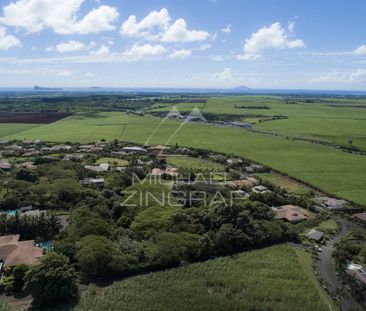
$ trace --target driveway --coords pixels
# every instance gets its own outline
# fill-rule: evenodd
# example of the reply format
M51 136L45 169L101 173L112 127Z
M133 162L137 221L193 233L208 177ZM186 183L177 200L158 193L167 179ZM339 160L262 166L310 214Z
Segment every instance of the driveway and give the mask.
M325 246L322 246L322 252L318 254L319 260L317 263L317 269L322 277L328 285L328 288L333 296L337 296L340 300L342 310L348 311L349 310L358 310L360 307L358 303L351 297L346 293L342 292L340 295L342 285L336 273L335 262L332 256L334 250L335 244L348 234L352 229L357 229L362 231L366 231L365 229L345 219L338 218L334 220L337 222L341 229L340 233L336 236L327 242Z

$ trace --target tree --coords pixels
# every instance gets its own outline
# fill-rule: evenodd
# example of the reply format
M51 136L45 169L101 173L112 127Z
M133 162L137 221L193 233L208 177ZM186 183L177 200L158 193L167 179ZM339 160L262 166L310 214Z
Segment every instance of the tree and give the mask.
M27 271L29 270L29 266L22 264L15 267L14 266L13 272L14 282L14 286L13 291L16 293L21 292L24 286L25 282L25 276Z
M76 257L79 263L80 269L84 277L88 279L106 278L116 273L120 273L128 268L128 256L125 255L112 240L102 236L91 235L83 238L77 243L77 252Z
M38 307L44 307L53 306L62 302L75 300L78 296L77 277L75 270L70 264L68 258L60 254L53 252L51 252L40 259L40 264L33 267L28 271L25 278L26 282L26 287L32 295L33 299L33 304Z

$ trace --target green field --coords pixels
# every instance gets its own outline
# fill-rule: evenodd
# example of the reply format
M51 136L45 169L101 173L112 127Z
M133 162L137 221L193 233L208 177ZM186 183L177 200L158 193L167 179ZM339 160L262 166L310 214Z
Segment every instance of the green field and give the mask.
M38 126L40 125L30 124L16 124L0 123L0 139L5 136L14 134L18 133L21 137L21 132Z
M317 284L312 272L310 256L302 251L296 250L289 246L282 245L240 254L235 256L222 258L202 263L194 264L175 269L130 278L116 283L110 288L98 293L91 291L86 295L74 309L74 311L93 310L104 311L102 310L165 311L180 310L199 311L210 310L214 311L225 310L274 310L278 311L293 310L337 310L321 287Z
M366 180L364 172L366 171L366 156L351 154L326 147L305 142L287 140L287 139L249 132L240 129L216 127L207 125L188 123L170 140L171 145L189 146L197 148L204 148L216 151L239 155L267 165L311 184L325 191L366 206ZM52 124L36 127L20 133L2 137L2 139L40 139L46 141L57 141L62 142L66 141L87 143L104 139L112 140L116 138L131 142L144 143L161 121L159 118L134 116L116 112L114 113L92 113L75 115ZM151 144L165 144L180 125L178 121L169 120L160 127L151 140Z
M271 96L246 96L244 97L220 97L212 98L205 104L184 103L176 105L181 112L189 112L196 106L201 109L204 113L223 115L238 115L238 118L244 121L256 123L255 129L276 133L287 136L311 139L324 141L336 144L348 145L349 138L353 140L353 146L366 150L366 108L355 108L355 106L366 107L366 102L362 100L352 100L344 99L340 100L332 99L313 100L316 102L307 103L302 101L288 100L295 104L287 104L283 98ZM269 116L276 116L276 115L288 117L289 119L264 122L258 123L259 120ZM266 106L271 109L244 109L234 108L242 106L251 107ZM171 107L167 107L154 110L157 111L168 111ZM251 117L248 115L258 115L263 117Z
M201 170L218 171L222 172L224 170L224 166L214 162L198 158L194 158L185 156L167 156L165 158L168 164L169 164L178 168L184 169Z

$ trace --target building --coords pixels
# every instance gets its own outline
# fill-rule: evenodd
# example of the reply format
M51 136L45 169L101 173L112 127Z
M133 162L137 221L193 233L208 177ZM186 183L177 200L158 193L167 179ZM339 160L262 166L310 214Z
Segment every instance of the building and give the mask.
M23 241L19 241L20 235L10 235L6 236L0 236L0 262L2 262L4 267L13 267L21 264L32 265L36 264L43 253L42 249L34 246L34 240Z
M291 223L297 223L306 220L308 217L308 213L301 208L297 206L291 205L287 205L279 207L275 208L272 208L273 213L274 211L275 217L273 218L278 219L285 220Z
M309 239L314 241L319 242L323 239L324 235L325 234L321 231L315 229L311 229L305 236Z

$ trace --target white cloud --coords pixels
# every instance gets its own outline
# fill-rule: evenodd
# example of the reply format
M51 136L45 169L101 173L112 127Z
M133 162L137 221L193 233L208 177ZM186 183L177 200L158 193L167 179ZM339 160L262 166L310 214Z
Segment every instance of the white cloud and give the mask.
M231 68L226 67L222 72L217 73L213 74L212 78L211 79L215 81L222 81L229 80L233 78L233 72Z
M61 77L67 77L73 75L73 74L72 72L67 70L64 70L57 73L57 75Z
M244 54L237 57L238 59L245 60L252 60L258 58L263 50L272 49L291 49L305 47L303 40L299 39L295 39L293 40L289 38L289 31L282 27L280 23L277 22L268 27L264 27L260 29L256 32L252 34L250 38L246 39L244 46ZM288 27L293 30L294 25Z
M10 48L15 47L19 47L21 46L21 42L15 37L11 35L7 35L6 33L6 29L4 27L0 27L0 50L7 50Z
M288 25L288 29L289 33L293 33L295 28L295 23L293 22L289 22Z
M336 71L337 70L322 75L311 80L311 82L320 83L349 83L347 84L361 83L366 82L366 69L360 68L352 72L348 73L343 73Z
M209 36L209 33L205 31L191 30L187 30L187 25L184 19L178 19L178 20L174 22L164 34L162 38L163 43L164 42L185 42L202 41L206 40Z
M84 44L82 42L73 40L72 41L59 43L60 44L56 45L56 50L61 53L72 52L81 51L85 49L86 48Z
M361 45L361 46L356 49L355 49L353 53L356 55L366 55L366 45Z
M102 44L99 49L95 51L91 51L90 54L100 56L107 55L111 52L110 51L109 47L103 44Z
M84 76L89 77L95 77L95 75L93 73L87 72L84 74Z
M166 53L168 51L167 50L164 46L160 45L156 45L146 44L142 45L136 44L129 49L123 52L122 55L126 60L134 61L144 59L160 56Z
M182 49L180 50L176 50L172 52L169 56L169 57L174 59L179 58L186 58L192 55L192 51L187 49Z
M167 29L171 19L169 13L167 9L164 8L159 11L153 11L144 18L138 23L135 15L131 15L122 25L120 30L121 34L127 37L142 38L150 40L157 40L161 35L161 31Z
M205 51L211 48L213 46L210 44L205 44L200 46L195 50L201 51Z
M120 32L123 36L137 38L141 38L152 41L173 42L189 42L206 40L209 36L208 32L200 30L188 30L187 25L185 20L181 18L172 23L171 22L171 18L167 9L164 8L159 11L152 11L138 23L136 16L132 15L122 24Z
M79 20L78 13L82 4L86 0L65 0L61 1L47 0L18 0L3 7L4 14L0 19L0 23L10 26L24 28L31 33L41 31L46 28L50 28L59 34L75 34L73 33L83 34L96 33L104 31L114 30L113 22L117 20L119 14L116 8L104 5L92 10Z
M221 28L221 32L229 34L232 32L232 26L233 25L229 24L227 26L222 29Z

